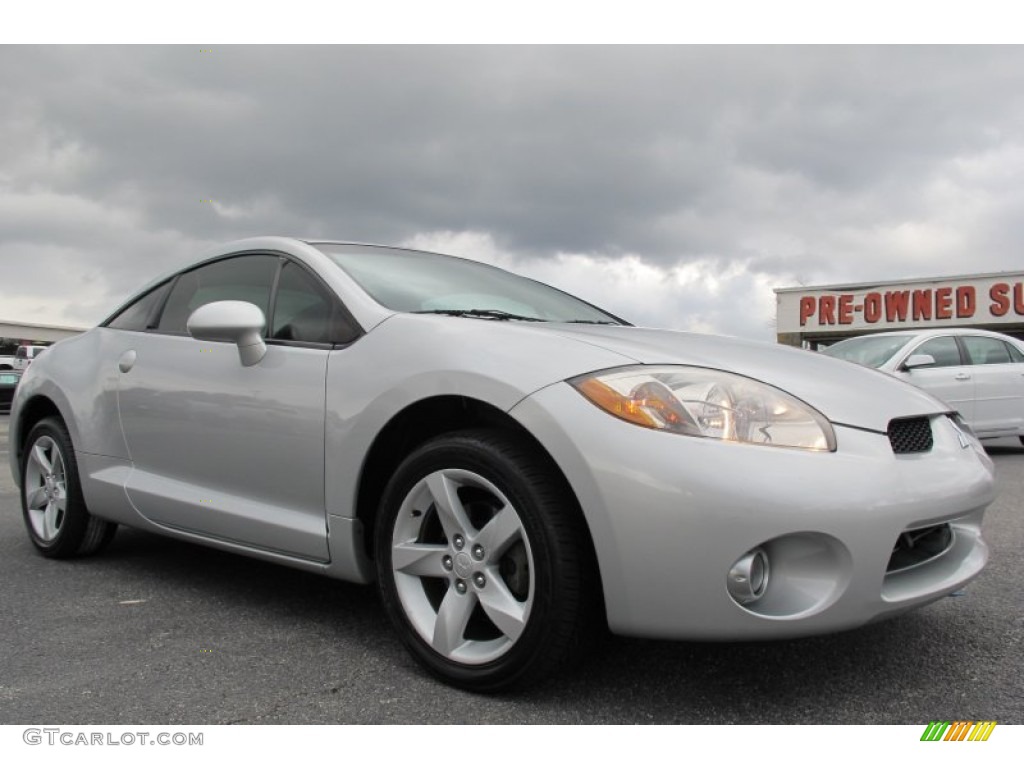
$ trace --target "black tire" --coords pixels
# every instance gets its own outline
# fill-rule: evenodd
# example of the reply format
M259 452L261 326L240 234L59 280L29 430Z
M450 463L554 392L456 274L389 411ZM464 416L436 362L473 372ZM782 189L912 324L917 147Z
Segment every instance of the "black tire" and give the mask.
M581 658L599 627L600 596L588 535L576 502L558 471L526 441L497 431L475 430L445 435L421 446L402 463L385 489L376 523L376 557L379 587L385 609L412 656L433 675L451 685L483 693L525 687ZM456 516L439 512L435 484L450 484L467 524L462 528L448 528ZM408 553L418 546L425 553L413 563ZM455 616L455 612L466 620L441 621L440 615ZM463 643L451 650L449 633ZM453 531L464 530L463 547ZM438 627L460 627L440 634ZM470 607L447 610L454 605Z
M82 493L76 460L71 440L64 423L55 418L46 418L36 424L25 439L20 465L21 493L23 516L30 539L39 552L47 557L60 559L94 554L109 544L116 532L116 524L95 517L88 512ZM61 498L65 508L60 509Z

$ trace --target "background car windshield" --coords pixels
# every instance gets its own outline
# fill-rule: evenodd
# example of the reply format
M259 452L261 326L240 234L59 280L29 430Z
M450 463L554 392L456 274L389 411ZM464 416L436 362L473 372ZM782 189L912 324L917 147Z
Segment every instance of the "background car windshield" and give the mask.
M861 364L868 367L877 368L883 365L901 348L914 337L910 335L896 335L894 336L866 336L845 340L831 346L822 351L825 355Z
M494 310L546 321L561 322L621 323L618 319L570 295L544 284L471 260L431 253L374 247L318 243L314 244L355 280L375 301L392 310L406 312L477 310Z

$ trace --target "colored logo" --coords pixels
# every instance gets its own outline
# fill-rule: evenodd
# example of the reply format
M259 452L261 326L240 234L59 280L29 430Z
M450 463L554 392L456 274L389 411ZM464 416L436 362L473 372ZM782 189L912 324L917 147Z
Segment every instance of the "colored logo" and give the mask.
M987 741L998 722L995 721L931 721L926 728L920 740L925 741Z

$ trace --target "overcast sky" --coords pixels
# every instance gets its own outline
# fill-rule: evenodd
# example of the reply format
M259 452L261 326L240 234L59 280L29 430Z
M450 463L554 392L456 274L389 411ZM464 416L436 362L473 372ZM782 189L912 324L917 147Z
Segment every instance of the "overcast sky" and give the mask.
M97 322L142 283L217 242L266 233L417 246L488 261L557 285L640 324L773 339L774 287L1024 269L1024 47L284 47L1 47L0 59L0 319L85 326Z

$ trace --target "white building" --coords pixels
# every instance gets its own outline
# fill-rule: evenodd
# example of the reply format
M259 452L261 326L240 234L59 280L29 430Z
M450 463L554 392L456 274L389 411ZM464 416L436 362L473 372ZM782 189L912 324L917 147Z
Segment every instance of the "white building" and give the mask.
M940 327L968 327L989 329L1024 339L1024 272L1003 272L917 280L775 289L777 306L776 319L778 342L815 349L845 338L879 331L921 329Z
M12 321L0 320L0 369L11 367L17 347L23 345L46 345L83 332L84 328L16 322Z

